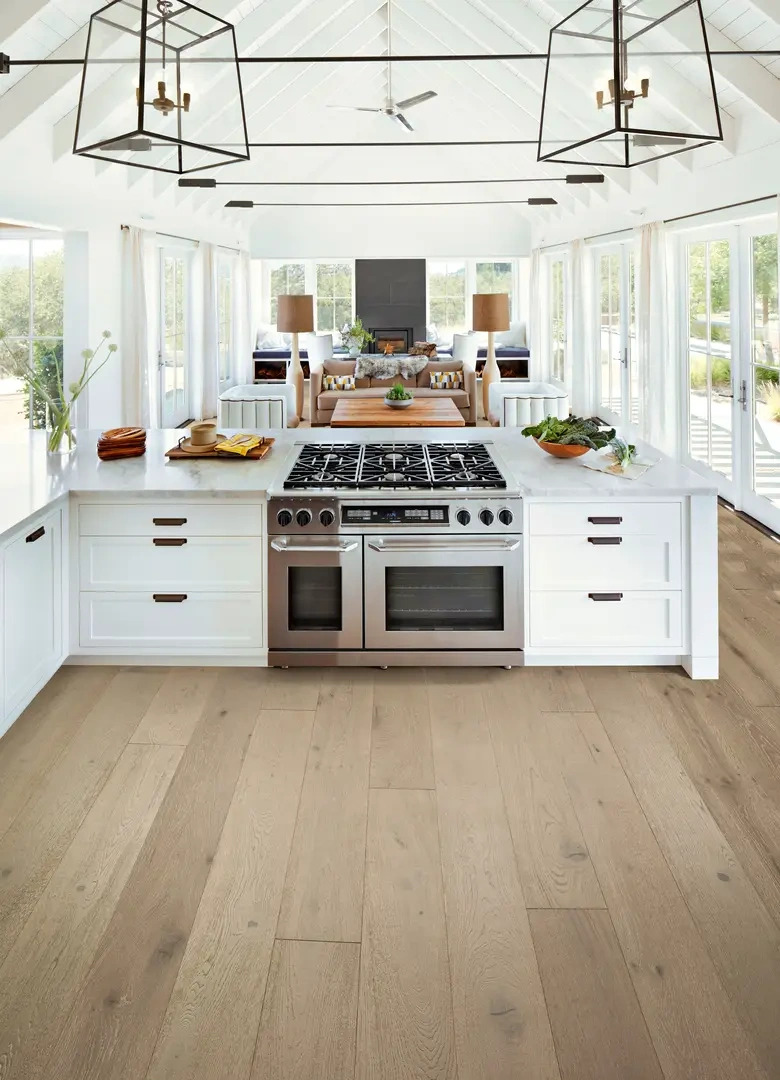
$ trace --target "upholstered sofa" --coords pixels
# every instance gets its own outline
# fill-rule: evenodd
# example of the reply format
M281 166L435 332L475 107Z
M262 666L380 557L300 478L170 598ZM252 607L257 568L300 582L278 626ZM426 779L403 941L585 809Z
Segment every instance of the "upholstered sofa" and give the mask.
M356 360L333 358L312 364L310 376L310 415L312 425L329 425L338 400L352 394L359 398L382 398L394 383L400 382L413 389L417 398L446 396L452 398L468 425L475 426L477 419L478 401L476 387L476 369L472 362L447 358L430 361L416 377L406 379L399 376L389 379L364 378L356 380L355 390L323 390L323 375L354 376ZM440 373L449 371L463 371L463 386L459 389L431 389L431 373Z

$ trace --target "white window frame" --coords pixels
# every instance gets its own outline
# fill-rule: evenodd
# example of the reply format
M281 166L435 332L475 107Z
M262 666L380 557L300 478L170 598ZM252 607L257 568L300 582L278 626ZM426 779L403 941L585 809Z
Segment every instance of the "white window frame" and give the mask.
M36 335L34 331L34 273L33 242L37 240L55 240L61 242L63 249L63 325L65 320L64 311L65 288L64 279L65 239L63 233L51 230L37 230L26 228L0 228L0 239L23 241L27 244L29 303L28 333L24 335L9 335L6 340L11 344L15 342L27 342L28 350L28 364L32 367L34 345L36 341L53 342L61 342L63 346L63 368L64 370L64 324L62 336ZM33 417L33 392L31 387L29 393L30 416L27 425L32 429ZM63 380L66 378L63 369Z
M476 293L477 285L477 265L484 263L510 263L512 268L512 287L510 293L510 322L526 322L526 338L528 334L528 288L530 268L530 259L491 255L472 258L441 256L430 256L426 258L426 327L431 327L431 298L429 284L430 263L443 263L464 264L466 272L465 281L465 332L473 332L473 297ZM487 340L487 334L479 336Z
M317 266L322 265L345 264L351 267L352 291L351 306L353 322L356 314L355 277L355 257L322 257L315 259L309 259L297 257L290 257L281 259L264 259L262 265L261 307L262 323L266 326L274 327L271 317L272 294L271 287L271 276L273 271L283 265L295 264L304 266L304 289L306 294L313 296L315 323L317 312Z
M594 399L599 416L614 426L625 426L636 422L637 417L633 415L632 372L635 368L635 354L631 337L631 310L630 306L631 260L634 259L634 275L636 275L637 248L634 239L619 239L608 243L592 245L594 296L593 346L594 350ZM605 256L617 256L619 260L619 271L620 299L619 304L621 368L620 375L620 412L602 405L601 318L601 259Z
M569 326L571 315L569 307L569 267L566 252L556 252L547 257L545 264L547 278L546 291L547 324L545 328L545 345L549 354L549 374L553 381L570 388L571 360L569 346ZM560 375L554 369L553 301L553 269L559 263L561 267L562 281L563 371Z

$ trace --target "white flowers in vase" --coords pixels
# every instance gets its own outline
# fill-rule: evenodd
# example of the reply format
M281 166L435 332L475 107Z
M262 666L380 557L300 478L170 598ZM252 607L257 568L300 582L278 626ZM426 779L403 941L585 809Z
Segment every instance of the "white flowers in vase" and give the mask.
M7 333L0 328L0 342L4 343L11 358L11 371L31 387L33 394L45 403L47 416L47 447L50 454L68 453L75 448L75 435L72 424L73 410L78 399L92 380L117 350L118 346L109 342L111 331L104 331L100 342L95 350L86 349L81 353L84 363L79 378L68 385L66 394L60 364L55 365L56 380L54 386L43 370L30 364L29 360L17 361L6 341ZM101 358L101 350L105 345L106 355Z

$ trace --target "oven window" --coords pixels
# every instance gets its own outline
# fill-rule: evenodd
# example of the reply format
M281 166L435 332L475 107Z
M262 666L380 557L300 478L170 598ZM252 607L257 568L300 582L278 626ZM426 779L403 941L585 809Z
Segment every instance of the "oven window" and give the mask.
M464 632L499 631L504 630L504 584L502 567L390 567L386 568L385 596L386 608L386 627L388 631L460 631Z
M342 567L289 566L288 594L289 631L342 631Z

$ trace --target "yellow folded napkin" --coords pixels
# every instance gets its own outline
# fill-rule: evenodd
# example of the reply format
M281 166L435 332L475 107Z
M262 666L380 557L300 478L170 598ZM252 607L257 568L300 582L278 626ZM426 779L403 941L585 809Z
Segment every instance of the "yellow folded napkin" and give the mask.
M242 456L246 456L251 450L261 445L263 441L262 437L248 434L237 434L217 444L215 450L233 453Z

